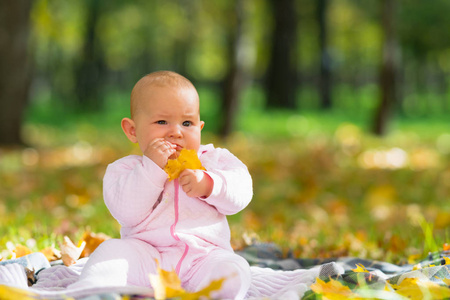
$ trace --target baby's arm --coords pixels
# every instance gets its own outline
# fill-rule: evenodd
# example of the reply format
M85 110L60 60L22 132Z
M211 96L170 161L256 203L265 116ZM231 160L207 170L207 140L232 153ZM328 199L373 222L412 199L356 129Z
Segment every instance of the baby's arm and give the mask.
M129 227L137 225L145 219L153 211L153 207L164 188L164 184L167 179L167 175L162 169L146 156L127 156L109 165L106 171L103 181L103 185L104 201L114 218L123 226Z
M212 180L212 189L210 195L206 197L199 197L204 201L213 206L221 213L227 215L231 215L237 213L246 207L250 202L253 195L252 180L247 168L238 158L225 149L217 148L204 153L200 158L207 171L203 173Z

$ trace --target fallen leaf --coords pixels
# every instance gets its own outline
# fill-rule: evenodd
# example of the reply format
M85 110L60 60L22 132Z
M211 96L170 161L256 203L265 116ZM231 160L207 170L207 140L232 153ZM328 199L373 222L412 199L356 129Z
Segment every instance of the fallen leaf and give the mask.
M324 281L319 278L316 278L316 282L311 285L311 290L317 294L322 295L322 299L337 300L342 300L350 298L356 298L359 296L352 292L348 286L345 286L337 280L331 279L327 282Z
M53 246L51 246L38 251L44 254L48 261L53 261L57 260L61 258L61 251L60 251Z
M34 268L32 269L28 269L30 268L25 267L25 271L27 279L27 282L28 286L31 286L36 283L37 279L36 277Z
M224 281L225 281L225 278L219 278L221 279L214 280L210 282L209 286L208 286L201 290L197 292L193 293L187 293L183 296L182 297L183 300L193 300L206 298L210 298L211 292L220 290Z
M450 265L450 258L446 257L443 257L445 262L444 265Z
M31 292L27 290L5 285L0 285L0 299L5 300L18 300L16 299L27 300L38 299L39 295L33 292Z
M443 250L445 251L449 251L450 249L450 244L446 243L444 243L443 246Z
M351 270L358 273L362 272L369 273L369 271L361 264L356 264L356 268Z
M82 243L80 247L75 246L68 236L64 236L64 242L60 245L61 251L61 257L64 264L64 265L69 266L75 264L78 259L79 259L82 252L86 244L87 243L83 242Z
M181 281L175 271L166 271L160 268L158 260L156 260L157 266L157 274L150 274L149 277L151 285L154 291L154 296L156 300L160 300L173 298L177 298L183 300L193 300L206 298L210 298L211 292L215 291L220 290L225 279L226 278L221 278L216 280L212 280L208 286L197 292L192 293L184 290L181 285Z
M424 281L417 278L405 278L400 284L396 285L393 284L392 286L399 295L405 296L413 300L420 300L425 298L434 299L446 299L450 297L450 290L448 287L439 285L439 284L429 281Z
M150 274L149 277L151 285L154 290L154 296L157 300L175 297L178 297L185 293L184 289L181 286L181 281L178 276L174 270L169 272L162 269L160 267L158 260L156 260L157 266L157 274Z
M421 252L420 254L413 254L408 256L408 264L415 264L422 256Z
M89 231L85 231L82 237L78 243L79 247L84 241L85 245L85 246L80 256L80 258L87 257L94 252L95 249L103 242L111 238L107 235L102 233L94 233L88 230Z
M164 170L168 175L170 181L174 179L178 178L181 172L186 169L198 169L205 170L201 163L195 150L191 149L182 149L179 156L175 159L168 160L167 164L164 169Z
M15 249L13 251L15 258L17 258L25 256L31 254L32 252L28 247L18 244L15 247Z

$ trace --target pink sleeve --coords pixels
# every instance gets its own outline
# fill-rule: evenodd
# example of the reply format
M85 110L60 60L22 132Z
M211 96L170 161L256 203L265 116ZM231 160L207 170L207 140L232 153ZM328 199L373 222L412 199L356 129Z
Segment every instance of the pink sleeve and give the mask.
M152 211L155 203L163 190L168 175L151 160L145 156L141 156L131 155L118 160L108 166L103 181L103 188L104 200L106 205L115 219L123 226L129 227L134 226L142 222Z
M206 169L206 173L213 179L214 185L212 193L209 197L201 199L213 206L221 213L227 215L235 214L244 209L250 202L253 195L252 180L247 168L238 158L225 149L217 148L204 153L201 157L202 163Z

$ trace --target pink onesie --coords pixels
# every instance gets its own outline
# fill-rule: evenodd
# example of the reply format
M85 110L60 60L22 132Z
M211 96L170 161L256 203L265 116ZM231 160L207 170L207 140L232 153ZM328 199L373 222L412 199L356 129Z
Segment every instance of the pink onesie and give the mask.
M175 270L179 275L185 290L197 291L214 279L224 277L228 278L216 297L232 299L243 299L251 282L249 265L244 259L233 252L230 243L230 231L226 216L239 212L248 205L252 197L252 180L246 166L226 149L215 148L210 144L199 148L199 158L214 183L212 194L206 198L192 198L186 195L176 180L168 181L166 173L151 160L145 156L127 156L109 165L104 176L104 200L112 215L121 225L121 239L114 239L103 242L90 257L80 278L84 281L108 281L102 284L120 285L129 284L143 286L149 286L148 274L156 272L155 258L164 270Z

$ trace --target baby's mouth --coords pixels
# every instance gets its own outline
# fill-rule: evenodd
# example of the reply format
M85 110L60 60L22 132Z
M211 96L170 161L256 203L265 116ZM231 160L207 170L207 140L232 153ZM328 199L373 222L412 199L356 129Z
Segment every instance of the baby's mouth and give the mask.
M179 152L184 148L180 145L175 143L170 143L175 146L175 149L178 153Z
M179 156L181 151L184 148L180 145L175 143L170 143L175 146L175 150L177 150L168 158L171 159L175 159Z

